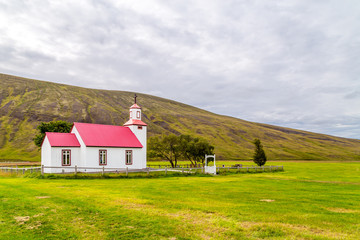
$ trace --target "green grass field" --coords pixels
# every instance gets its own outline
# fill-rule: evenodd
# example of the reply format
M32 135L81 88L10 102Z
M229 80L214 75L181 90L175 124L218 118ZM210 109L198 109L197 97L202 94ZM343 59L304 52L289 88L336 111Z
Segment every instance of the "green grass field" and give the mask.
M71 179L50 179L15 177L3 174L0 178L0 239L360 239L360 162L325 163L321 162L268 162L269 165L284 165L285 172L246 174L232 174L216 176L180 176L149 178L129 178Z

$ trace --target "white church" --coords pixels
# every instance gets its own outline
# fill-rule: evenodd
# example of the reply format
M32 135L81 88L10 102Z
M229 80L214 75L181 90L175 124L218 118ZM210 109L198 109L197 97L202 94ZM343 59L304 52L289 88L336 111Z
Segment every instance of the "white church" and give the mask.
M74 168L66 168L78 166L78 171L94 172L102 171L102 167L109 168L117 168L142 169L146 168L147 160L146 149L147 151L147 124L141 120L141 108L136 102L136 94L135 97L135 102L130 108L130 119L122 126L82 123L75 122L70 133L47 132L41 146L41 163L44 167L44 173L74 172Z

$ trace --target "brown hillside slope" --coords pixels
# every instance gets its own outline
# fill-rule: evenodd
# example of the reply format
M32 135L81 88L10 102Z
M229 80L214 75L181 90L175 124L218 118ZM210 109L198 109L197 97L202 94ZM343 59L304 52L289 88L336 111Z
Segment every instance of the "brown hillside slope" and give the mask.
M177 102L145 94L138 94L139 103L143 109L143 119L148 125L150 136L166 133L187 134L198 135L209 140L215 147L216 153L219 158L232 159L250 159L253 152L253 146L252 142L254 138L260 138L267 154L270 159L307 159L330 160L359 160L360 140L348 139L257 123L248 122L243 120L216 114ZM54 120L60 120L106 124L114 124L121 125L127 121L128 115L128 109L133 100L133 93L121 91L95 90L12 76L0 73L0 159L40 160L40 154L32 139L36 133L36 127L39 123Z

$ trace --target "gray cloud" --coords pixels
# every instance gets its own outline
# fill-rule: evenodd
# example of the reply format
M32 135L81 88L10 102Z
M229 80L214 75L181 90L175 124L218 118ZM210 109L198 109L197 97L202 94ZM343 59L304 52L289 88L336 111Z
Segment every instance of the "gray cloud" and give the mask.
M360 138L360 128L358 123L360 118L360 68L360 31L360 3L354 0L334 1L256 1L194 1L190 2L152 0L139 3L132 1L0 1L0 71L21 76L88 87L142 92L176 100L218 113L255 121L354 138Z

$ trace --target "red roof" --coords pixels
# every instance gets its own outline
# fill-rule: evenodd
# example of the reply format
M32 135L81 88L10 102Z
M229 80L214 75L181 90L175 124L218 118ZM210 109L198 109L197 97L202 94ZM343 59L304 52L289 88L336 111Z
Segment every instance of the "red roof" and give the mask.
M66 133L50 132L46 132L46 135L48 139L51 146L54 147L80 147L80 144L78 140L75 135L76 134L70 133Z
M141 107L135 103L136 104L134 104L129 108L132 109L141 109Z
M135 119L131 119L125 123L124 126L133 125L147 126L147 124L140 120Z
M123 147L140 148L144 147L142 145L135 135L129 128L121 126L107 125L98 124L82 123L77 123L75 122L73 128L75 126L86 146L99 147Z

